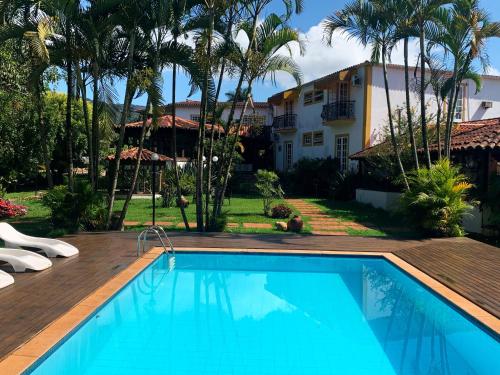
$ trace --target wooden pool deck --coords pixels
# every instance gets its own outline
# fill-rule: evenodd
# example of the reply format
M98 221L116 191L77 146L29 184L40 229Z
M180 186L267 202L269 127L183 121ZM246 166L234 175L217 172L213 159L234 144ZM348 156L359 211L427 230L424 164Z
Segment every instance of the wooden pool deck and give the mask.
M493 315L492 319L500 318L500 249L467 238L426 240L421 241L378 238L283 235L215 234L189 234L173 233L172 238L177 248L193 249L230 250L265 251L272 250L277 252L298 251L385 253L396 261L406 262L458 294ZM105 284L135 261L136 233L124 232L81 234L68 237L64 239L80 248L80 256L70 259L54 259L51 269L36 273L15 274L15 284L0 291L0 360Z

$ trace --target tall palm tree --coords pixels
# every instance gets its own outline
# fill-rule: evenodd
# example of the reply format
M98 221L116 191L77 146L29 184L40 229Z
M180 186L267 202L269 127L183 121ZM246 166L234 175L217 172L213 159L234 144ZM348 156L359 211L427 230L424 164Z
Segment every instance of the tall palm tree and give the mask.
M476 91L481 88L480 78L474 70L473 65L475 61L479 61L485 70L489 63L486 51L486 43L490 38L500 37L500 22L490 22L487 12L480 8L478 0L455 0L451 9L438 13L440 30L433 39L433 42L442 46L448 55L453 57L453 73L443 89L443 93L448 99L448 111L446 120L445 141L445 157L450 157L451 138L458 97L463 80L470 79L476 84Z
M250 40L255 39L250 48L250 52L242 50L233 57L233 64L240 67L247 66L246 74L247 92L237 125L234 129L230 129L225 138L228 142L228 147L223 149L226 156L223 160L220 191L217 202L218 206L214 206L214 218L219 216L227 187L235 151L244 117L251 99L253 83L268 78L274 83L278 72L284 72L290 74L299 86L302 81L302 75L298 66L290 56L280 54L279 51L284 49L289 51L292 43L298 44L302 54L304 47L298 32L290 28L284 20L275 14L271 12L255 30L249 23L243 23L239 28ZM248 54L249 58L245 59Z
M427 85L426 84L426 30L428 30L436 20L443 6L450 3L450 0L409 0L410 5L413 9L413 15L418 33L420 52L420 83L419 87L420 91L420 103L422 140L427 168L430 168L431 164L431 159L429 149L428 132L426 112L426 108L425 93Z
M44 93L45 87L43 75L50 64L50 53L48 47L50 40L54 35L53 26L54 22L48 15L36 12L27 11L26 7L32 4L26 1L19 1L10 3L0 3L0 8L5 14L7 11L7 5L10 5L9 12L12 16L8 24L6 18L4 24L0 26L0 41L4 42L8 40L15 39L27 44L27 59L30 63L30 72L28 84L32 90L40 132L41 145L46 173L47 184L49 188L53 188L53 179L51 169L51 158L49 149L46 141L49 130L45 121L43 93ZM24 16L20 19L15 15L22 11Z
M222 148L224 151L219 162L221 175L225 175L226 177L217 179L217 183L215 187L215 199L213 207L212 221L215 222L216 218L220 216L222 205L229 176L229 171L228 166L232 165L232 160L227 160L228 155L234 156L233 152L227 153L226 151L229 145L229 139L228 135L231 129L234 125L234 118L236 111L237 105L241 96L243 86L247 77L247 73L249 66L251 52L256 42L257 29L261 15L273 0L242 0L242 8L245 14L246 20L239 23L247 30L248 45L244 55L241 59L239 69L239 79L235 91L235 95L231 105L225 129L226 136L224 140ZM293 13L300 14L303 9L303 0L282 0L285 10L284 20L288 20Z
M410 39L416 34L415 29L414 8L410 2L406 0L400 0L394 3L398 10L399 11L395 12L397 25L397 40L403 40L404 58L405 91L407 123L412 155L413 156L415 168L419 170L419 162L413 122L413 115L411 105L410 93L409 62L409 47Z
M347 34L350 38L354 38L361 42L362 45L372 47L372 61L378 61L381 57L382 61L383 74L391 141L398 166L406 189L409 189L407 177L401 158L401 153L396 136L394 125L389 86L387 68L387 59L390 58L390 52L397 40L397 33L396 24L393 18L397 8L393 0L374 0L370 1L366 0L354 1L347 4L344 9L329 17L325 20L323 25L326 38L328 44L332 45L334 32L338 30Z

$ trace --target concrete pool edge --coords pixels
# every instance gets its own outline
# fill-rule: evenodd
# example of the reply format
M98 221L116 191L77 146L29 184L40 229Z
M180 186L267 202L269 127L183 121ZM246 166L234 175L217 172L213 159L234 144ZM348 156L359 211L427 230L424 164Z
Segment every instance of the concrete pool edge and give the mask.
M29 369L93 314L134 278L163 254L163 248L156 247L147 252L122 271L79 302L75 306L48 325L31 338L0 360L0 373L11 374L22 373ZM196 248L184 247L175 249L179 252L228 253L236 253L290 255L317 255L371 257L383 258L416 279L448 302L462 311L495 333L500 335L500 320L491 314L459 294L395 255L390 253L375 252L296 250L249 249L227 248Z

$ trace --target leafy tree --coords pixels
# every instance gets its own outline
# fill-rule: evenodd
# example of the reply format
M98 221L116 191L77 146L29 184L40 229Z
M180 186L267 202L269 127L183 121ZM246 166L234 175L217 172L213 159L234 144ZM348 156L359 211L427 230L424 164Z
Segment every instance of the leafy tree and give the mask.
M258 170L256 174L256 181L255 186L263 200L263 208L265 216L269 216L271 211L271 207L274 200L283 199L284 193L279 182L279 178L275 172L266 170Z

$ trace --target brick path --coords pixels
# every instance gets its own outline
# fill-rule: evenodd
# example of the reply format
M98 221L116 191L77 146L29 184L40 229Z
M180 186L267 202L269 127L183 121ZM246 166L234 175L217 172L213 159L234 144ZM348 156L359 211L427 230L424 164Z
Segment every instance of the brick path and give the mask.
M348 229L355 230L368 230L373 228L358 223L347 221L341 221L340 219L332 217L323 211L317 206L300 199L287 199L287 203L295 207L299 211L302 216L309 218L309 224L312 229L312 233L316 235L341 236L348 236Z

